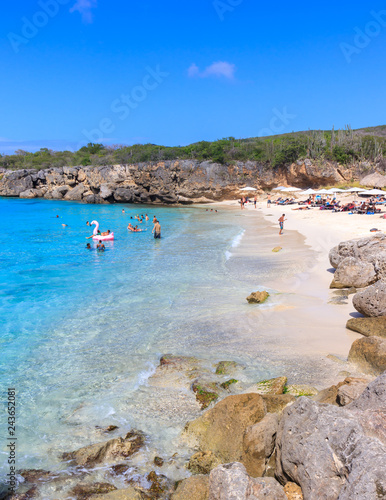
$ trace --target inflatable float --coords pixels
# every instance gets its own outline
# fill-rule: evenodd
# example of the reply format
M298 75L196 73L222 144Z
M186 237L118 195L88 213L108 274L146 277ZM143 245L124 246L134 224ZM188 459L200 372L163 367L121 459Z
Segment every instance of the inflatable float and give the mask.
M114 240L114 232L109 233L111 234L105 235L99 235L97 234L99 229L99 224L97 221L93 221L89 224L91 225L95 225L95 227L93 231L93 236L92 238L93 240L102 241Z

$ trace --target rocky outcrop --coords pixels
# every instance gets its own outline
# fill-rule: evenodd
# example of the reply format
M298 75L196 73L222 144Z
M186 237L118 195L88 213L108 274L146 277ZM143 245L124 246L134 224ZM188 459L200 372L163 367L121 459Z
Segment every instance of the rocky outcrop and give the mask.
M378 375L382 373L386 370L386 339L374 336L375 337L370 337L358 339L352 344L348 357L348 361L353 363L366 373L373 375Z
M386 176L377 172L368 175L362 178L360 182L362 185L371 187L376 188L381 188L386 187Z
M386 253L386 235L382 233L376 233L374 236L368 237L342 242L337 246L331 249L329 253L330 264L336 269L342 261L348 257L352 257L358 260L373 263L374 266L385 251Z
M386 495L386 432L386 415L384 411L386 404L386 372L369 385L356 401L343 408L317 403L303 396L284 411L279 427L276 442L277 450L276 475L283 485L289 480L301 485L305 500L350 500L354 498L365 498L370 500L382 498Z
M258 394L244 394L235 396L229 396L218 403L211 409L197 419L188 423L185 430L186 436L193 436L197 442L200 450L204 452L211 451L223 462L227 462L241 459L243 451L243 435L245 430L250 426L262 420L266 413L264 401Z
M249 477L244 466L240 463L234 462L219 466L210 473L209 480L209 500L288 500L283 488L274 478L253 478Z
M386 282L380 281L360 292L356 293L353 298L353 304L356 310L365 316L375 317L382 316L386 316Z
M14 171L6 171L0 181L0 196L44 197L50 199L63 199L80 201L88 203L152 203L156 204L199 203L228 199L239 195L239 188L244 185L253 183L257 188L264 189L271 188L281 184L303 187L318 186L351 180L355 174L352 169L335 166L327 163L323 166L315 165L309 160L297 162L288 167L269 169L256 162L236 162L231 165L222 165L208 161L200 162L193 160L177 160L161 162L101 166L97 167L85 166L50 168L38 171L33 169ZM63 186L68 188L64 194L57 189Z
M357 318L352 318L347 321L346 328L359 333L367 337L373 336L386 337L386 316L378 316L380 317Z
M269 379L258 382L258 383L248 387L243 393L256 393L262 395L279 395L283 394L287 381L287 377L276 377L278 378Z

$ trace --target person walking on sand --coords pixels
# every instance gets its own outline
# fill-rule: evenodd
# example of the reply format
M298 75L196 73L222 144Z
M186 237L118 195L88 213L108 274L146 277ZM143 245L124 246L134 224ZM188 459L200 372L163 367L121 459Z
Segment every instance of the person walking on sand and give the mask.
M278 220L280 228L279 235L281 235L283 230L284 222L284 221L288 219L285 219L285 214L283 214Z
M271 194L268 194L267 199L267 208L269 208L271 203Z
M254 199L254 208L256 209L257 200L257 196L255 196Z
M161 237L161 227L159 222L156 218L152 232L154 234L154 238L156 239L160 239Z

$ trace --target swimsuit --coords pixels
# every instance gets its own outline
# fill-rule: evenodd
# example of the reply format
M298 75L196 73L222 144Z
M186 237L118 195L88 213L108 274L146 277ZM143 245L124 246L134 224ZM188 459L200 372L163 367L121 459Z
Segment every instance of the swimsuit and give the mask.
M154 232L154 237L155 239L160 238L161 238L161 233Z

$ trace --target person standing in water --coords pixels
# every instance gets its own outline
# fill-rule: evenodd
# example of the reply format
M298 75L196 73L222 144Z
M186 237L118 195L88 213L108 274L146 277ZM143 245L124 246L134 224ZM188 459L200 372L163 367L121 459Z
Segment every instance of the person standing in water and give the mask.
M159 221L156 219L154 223L154 226L152 232L154 234L154 238L156 239L160 239L161 237L161 227Z
M279 235L281 235L283 230L285 218L285 214L283 214L278 220L280 228Z

